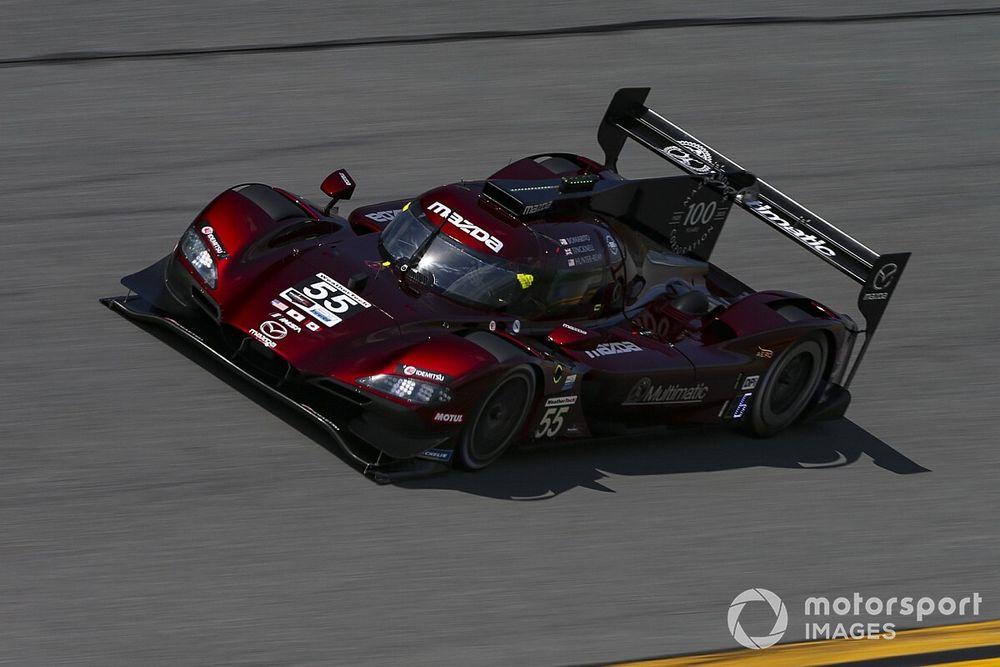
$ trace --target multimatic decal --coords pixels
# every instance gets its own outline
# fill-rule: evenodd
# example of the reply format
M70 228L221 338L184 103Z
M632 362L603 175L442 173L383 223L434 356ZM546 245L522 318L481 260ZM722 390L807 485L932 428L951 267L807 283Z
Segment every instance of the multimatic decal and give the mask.
M708 395L709 387L703 383L691 386L673 384L667 385L654 385L649 377L641 379L631 388L622 406L669 404L699 403Z
M835 251L827 246L825 241L798 228L783 218L768 205L756 200L747 199L745 203L748 208L775 225L782 231L791 236L807 247L820 254L829 257L836 257Z

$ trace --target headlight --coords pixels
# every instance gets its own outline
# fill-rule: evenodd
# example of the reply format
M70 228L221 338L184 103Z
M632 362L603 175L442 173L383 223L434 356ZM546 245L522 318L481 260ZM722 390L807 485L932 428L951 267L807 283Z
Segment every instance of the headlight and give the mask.
M180 244L180 248L183 255L199 275L211 289L215 289L217 281L217 272L214 259L203 241L193 227L189 227L182 237Z
M451 392L445 387L431 383L406 377L387 374L381 374L361 378L357 381L363 385L407 401L426 405L444 403L452 400Z

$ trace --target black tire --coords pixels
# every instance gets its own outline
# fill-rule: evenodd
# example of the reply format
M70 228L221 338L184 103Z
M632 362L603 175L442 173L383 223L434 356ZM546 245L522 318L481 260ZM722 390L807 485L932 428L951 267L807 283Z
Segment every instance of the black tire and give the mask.
M809 336L798 341L785 350L771 366L758 386L751 410L750 431L755 435L762 437L770 436L788 427L797 420L816 395L827 365L828 344L824 336Z
M529 367L521 366L510 371L498 381L479 404L460 435L455 450L455 462L458 467L468 470L478 470L486 467L500 457L515 440L527 417L535 394L535 376Z

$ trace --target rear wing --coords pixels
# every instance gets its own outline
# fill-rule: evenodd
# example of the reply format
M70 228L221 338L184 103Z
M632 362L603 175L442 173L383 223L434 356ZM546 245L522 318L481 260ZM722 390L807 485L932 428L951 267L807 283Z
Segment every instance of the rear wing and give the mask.
M843 386L847 386L852 380L910 257L910 253L879 254L761 179L733 179L732 175L747 173L741 166L645 106L650 88L624 88L615 94L599 127L598 140L605 153L605 165L617 172L617 160L626 140L630 138L688 174L704 178L707 185L763 222L786 235L861 285L858 306L866 322L864 343ZM751 180L753 185L740 187Z

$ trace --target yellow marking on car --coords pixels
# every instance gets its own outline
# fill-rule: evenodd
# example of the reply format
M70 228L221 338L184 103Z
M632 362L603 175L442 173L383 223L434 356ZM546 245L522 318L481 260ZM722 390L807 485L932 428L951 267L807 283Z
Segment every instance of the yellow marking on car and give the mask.
M535 277L531 274L518 273L516 277L522 288L523 289L528 289L532 285Z
M926 665L999 665L1000 661L997 657L961 662L937 661L933 654L949 651L996 647L996 655L1000 655L1000 620L897 631L895 639L840 639L782 644L759 650L739 650L619 663L613 663L613 667L672 667L694 665L709 665L713 667L756 665L775 667L798 667L804 665L849 665L858 662L896 658L926 656L928 662L920 662Z

